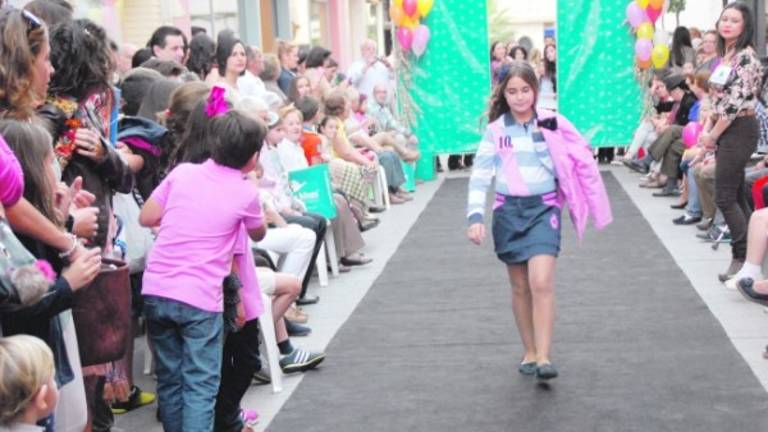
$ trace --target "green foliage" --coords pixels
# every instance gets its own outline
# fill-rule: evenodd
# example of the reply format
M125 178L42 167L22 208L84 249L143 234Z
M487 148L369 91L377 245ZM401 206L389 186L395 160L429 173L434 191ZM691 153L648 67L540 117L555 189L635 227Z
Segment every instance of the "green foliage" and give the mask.
M515 39L514 25L512 24L511 11L500 6L498 0L487 0L489 35L489 40L492 44L493 41L503 41L505 44Z

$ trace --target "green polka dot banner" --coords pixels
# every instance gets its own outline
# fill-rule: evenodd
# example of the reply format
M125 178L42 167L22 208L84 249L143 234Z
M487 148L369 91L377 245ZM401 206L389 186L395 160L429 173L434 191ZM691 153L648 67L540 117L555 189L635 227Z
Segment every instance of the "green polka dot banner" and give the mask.
M606 0L558 0L557 32L558 36L558 108L595 147L625 146L629 143L642 113L643 103L640 84L636 78L634 66L634 40L625 22L625 9L628 1Z
M430 27L431 37L425 53L418 59L409 53L412 65L412 84L410 92L416 107L414 130L420 140L420 148L423 154L474 152L481 138L482 120L490 90L490 64L488 42L488 19L485 1L469 2L465 0L435 0L433 9L422 23Z

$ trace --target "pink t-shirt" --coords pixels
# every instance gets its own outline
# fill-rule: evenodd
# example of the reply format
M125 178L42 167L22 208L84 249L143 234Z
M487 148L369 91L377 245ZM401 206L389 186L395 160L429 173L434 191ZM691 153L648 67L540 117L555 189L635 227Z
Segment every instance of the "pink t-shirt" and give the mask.
M5 207L10 207L16 204L23 195L24 187L24 183L23 172L19 162L12 151L8 146L5 140L0 135L0 203Z
M260 287L258 283L254 262L254 258L252 250L250 246L250 239L244 226L240 228L235 248L235 261L239 270L239 276L242 286L240 297L244 308L246 321L250 321L259 318L263 312L263 307Z
M163 207L162 218L156 241L150 253L144 274L142 294L173 299L203 310L213 312L223 312L222 281L231 271L236 242L241 225L250 230L259 228L263 222L257 187L238 170L219 165L209 159L201 164L181 164L172 171L155 190L150 197Z

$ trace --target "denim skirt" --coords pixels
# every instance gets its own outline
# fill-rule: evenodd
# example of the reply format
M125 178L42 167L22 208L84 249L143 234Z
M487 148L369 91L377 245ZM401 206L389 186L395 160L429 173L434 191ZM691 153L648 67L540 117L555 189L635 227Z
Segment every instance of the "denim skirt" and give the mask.
M493 214L492 231L496 253L499 259L507 264L521 264L526 262L532 257L538 255L549 255L557 257L560 251L561 235L561 211L556 202L556 194L552 192L547 194L522 197L507 196L497 194Z

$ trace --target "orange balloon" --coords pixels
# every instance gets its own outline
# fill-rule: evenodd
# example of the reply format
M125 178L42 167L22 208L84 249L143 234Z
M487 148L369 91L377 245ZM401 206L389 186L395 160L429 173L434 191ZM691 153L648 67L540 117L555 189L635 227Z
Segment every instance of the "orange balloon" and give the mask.
M642 61L638 59L637 62L638 67L642 70L646 70L650 68L651 66L651 60Z
M390 7L389 13L391 20L395 25L395 26L399 26L403 25L403 21L406 16L401 6L399 6L393 2Z
M659 10L663 7L664 3L664 0L650 0L648 5L654 9Z

